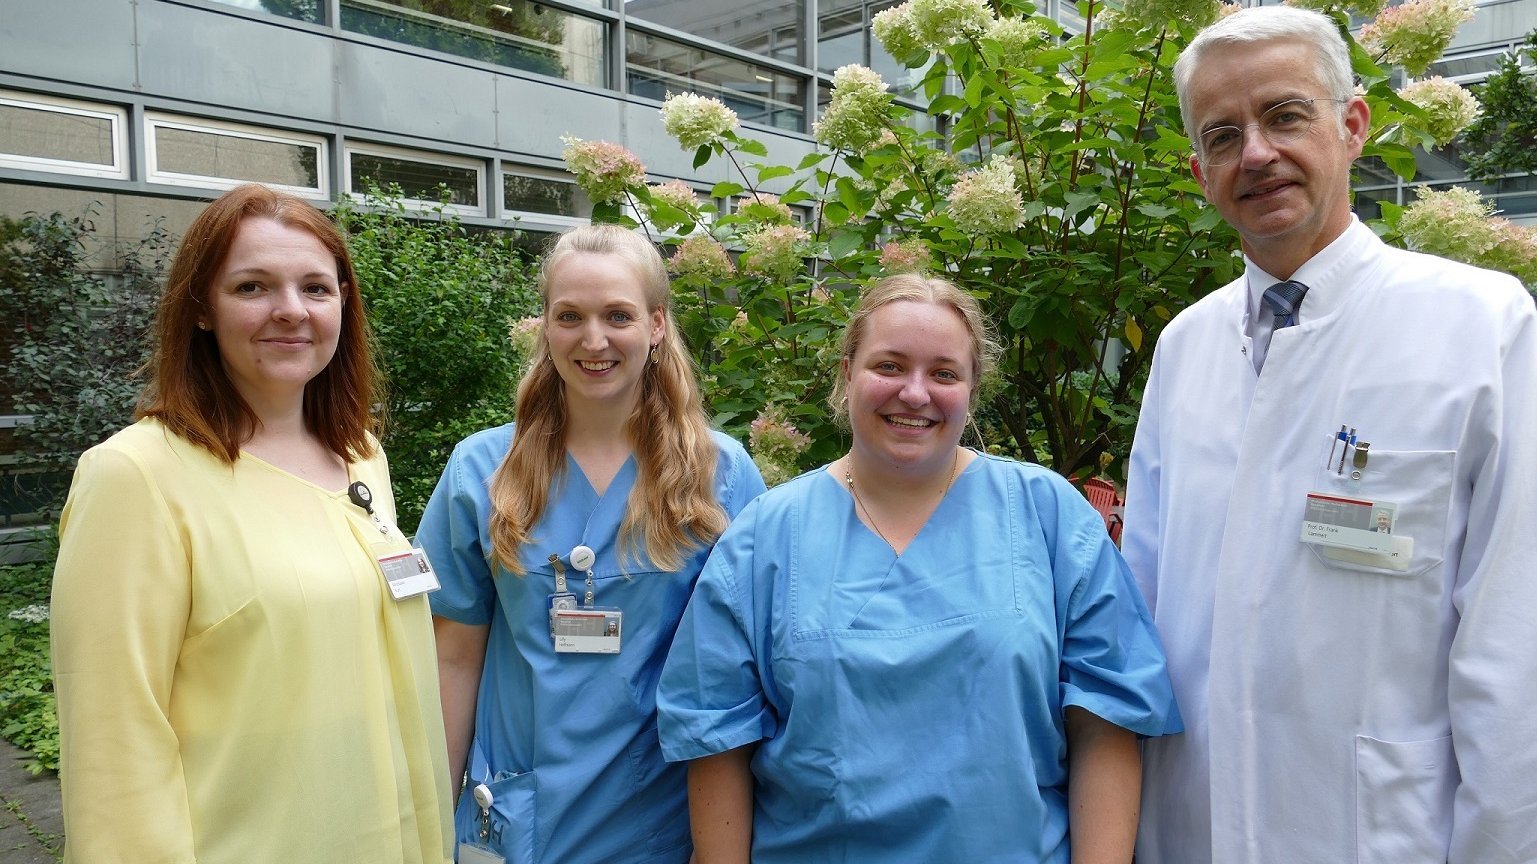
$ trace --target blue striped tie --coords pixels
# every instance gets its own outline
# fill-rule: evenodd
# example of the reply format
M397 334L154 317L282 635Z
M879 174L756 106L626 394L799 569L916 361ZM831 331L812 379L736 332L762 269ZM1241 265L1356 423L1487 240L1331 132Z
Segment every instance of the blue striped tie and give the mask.
M1263 302L1274 314L1274 330L1297 324L1296 314L1305 295L1309 289L1305 284L1293 281L1282 281L1265 290L1262 297Z

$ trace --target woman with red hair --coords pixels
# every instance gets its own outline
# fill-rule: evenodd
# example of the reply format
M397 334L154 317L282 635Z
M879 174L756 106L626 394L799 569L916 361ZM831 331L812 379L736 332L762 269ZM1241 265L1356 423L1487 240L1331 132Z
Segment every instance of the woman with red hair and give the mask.
M425 588L405 539L395 526L388 466L371 430L378 389L359 286L343 239L323 213L294 196L247 184L222 195L193 221L175 257L157 315L155 353L135 423L82 455L63 514L53 598L53 657L60 721L66 861L273 864L348 861L413 864L448 860L446 757Z

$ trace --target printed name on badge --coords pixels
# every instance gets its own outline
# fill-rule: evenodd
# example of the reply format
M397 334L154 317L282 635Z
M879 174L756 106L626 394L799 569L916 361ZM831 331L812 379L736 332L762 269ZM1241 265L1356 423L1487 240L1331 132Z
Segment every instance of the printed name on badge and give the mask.
M394 599L398 600L437 590L441 585L424 551L418 547L379 557L378 562Z
M1307 495L1300 539L1306 543L1364 554L1365 558L1356 562L1402 571L1407 569L1413 546L1413 539L1393 533L1397 515L1397 505L1390 502L1363 500L1316 492Z
M555 652L560 653L591 653L614 654L620 652L622 633L622 611L616 608L596 607L583 607L577 609L551 610Z

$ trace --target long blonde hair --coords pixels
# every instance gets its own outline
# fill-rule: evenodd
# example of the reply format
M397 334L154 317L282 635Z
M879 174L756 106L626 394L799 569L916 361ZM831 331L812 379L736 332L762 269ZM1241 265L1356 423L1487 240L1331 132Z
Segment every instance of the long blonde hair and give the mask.
M635 560L643 544L646 555L660 570L680 569L685 553L713 542L727 526L727 516L713 492L718 452L711 435L689 355L685 351L671 310L671 293L664 262L653 245L635 233L614 225L582 226L563 233L543 259L539 278L547 325L552 275L563 259L578 254L613 255L630 265L644 287L648 312L662 311L665 335L641 377L639 399L624 428L637 464L637 481L629 497L619 539L622 559ZM492 512L488 523L494 559L519 577L525 572L518 553L523 545L536 541L531 532L544 513L553 483L563 482L568 414L563 383L549 354L547 338L541 326L537 354L518 386L514 443L493 476L488 487Z

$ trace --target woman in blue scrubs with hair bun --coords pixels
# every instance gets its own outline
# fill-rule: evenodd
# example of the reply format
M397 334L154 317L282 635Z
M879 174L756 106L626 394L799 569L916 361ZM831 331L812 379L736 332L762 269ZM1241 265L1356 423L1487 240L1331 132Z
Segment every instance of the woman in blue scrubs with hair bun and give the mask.
M708 428L690 361L670 312L668 276L656 248L634 231L594 224L563 234L540 269L545 311L538 352L519 387L515 423L481 432L458 444L424 513L417 537L443 582L432 598L452 786L469 776L455 812L459 862L683 864L690 858L684 770L661 759L653 693L667 649L709 548L734 514L765 487L739 443Z
M932 862L1130 862L1135 835L1140 777L1138 738L1181 730L1160 646L1145 607L1099 516L1065 480L1049 470L961 448L959 442L993 352L976 300L944 281L908 274L884 279L864 295L845 333L835 404L847 417L854 439L848 455L760 496L733 523L711 553L672 647L658 690L662 748L668 760L690 760L690 804L697 864L776 864Z

